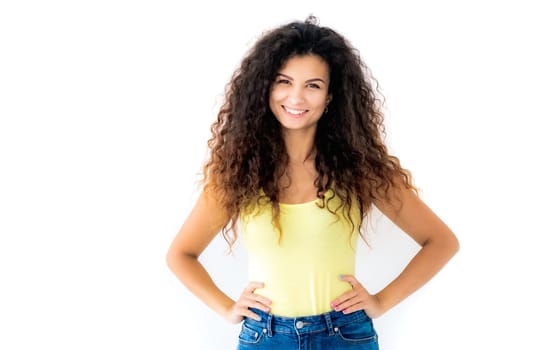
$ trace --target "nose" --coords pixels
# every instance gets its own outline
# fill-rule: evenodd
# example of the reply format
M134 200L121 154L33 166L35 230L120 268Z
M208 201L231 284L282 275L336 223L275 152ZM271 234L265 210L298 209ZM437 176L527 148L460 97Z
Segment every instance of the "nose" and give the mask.
M298 86L293 86L290 90L288 94L288 98L290 103L296 105L304 101L304 89Z

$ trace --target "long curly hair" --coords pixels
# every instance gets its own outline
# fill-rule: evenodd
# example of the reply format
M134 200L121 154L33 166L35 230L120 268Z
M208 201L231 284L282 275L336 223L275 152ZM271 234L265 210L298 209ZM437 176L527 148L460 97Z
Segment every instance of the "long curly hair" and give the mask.
M282 235L279 224L281 179L285 172L289 159L282 136L282 128L269 107L269 95L275 78L288 59L296 56L317 55L327 63L330 73L329 93L332 97L327 112L319 119L315 139L315 166L318 174L315 183L318 198L322 200L323 206L332 198L326 198L325 194L329 189L341 200L343 216L350 220L353 229L357 228L365 240L365 234L362 223L377 197L388 198L394 186L403 186L415 190L410 172L402 168L397 157L390 155L384 142L385 130L383 122L382 103L377 83L355 48L344 37L328 27L320 26L316 18L310 15L305 21L295 21L263 33L241 62L240 66L233 74L225 90L225 99L211 128L212 135L208 142L210 155L203 168L204 191L211 191L230 219L220 232L231 247L237 238L237 223L242 210L267 199L272 206L274 224ZM358 206L360 217L358 222L350 215L354 205Z

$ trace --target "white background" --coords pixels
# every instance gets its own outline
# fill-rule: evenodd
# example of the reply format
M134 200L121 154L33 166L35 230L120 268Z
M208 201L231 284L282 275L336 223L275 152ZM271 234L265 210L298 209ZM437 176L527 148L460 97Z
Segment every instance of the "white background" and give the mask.
M266 2L218 1L2 1L0 11L0 349L234 349L239 326L228 323L207 308L178 282L165 265L166 250L197 196L196 180L206 153L206 140L225 85L243 55L263 30L312 14L350 39L373 71L386 97L388 146L413 173L425 201L451 226L461 241L461 251L429 284L376 321L382 349L547 349L545 333L546 295L546 218L546 98L548 75L546 41L548 22L539 1L412 1L278 1ZM358 258L358 277L372 291L376 291L397 274L416 249L405 235L381 218L371 227L371 250L362 244ZM245 253L238 244L235 256L227 256L224 241L217 239L206 251L201 259L221 288L235 298L247 281Z

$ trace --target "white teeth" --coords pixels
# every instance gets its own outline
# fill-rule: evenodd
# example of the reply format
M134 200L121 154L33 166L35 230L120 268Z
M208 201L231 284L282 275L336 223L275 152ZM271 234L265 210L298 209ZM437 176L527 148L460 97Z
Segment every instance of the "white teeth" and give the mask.
M306 112L306 110L296 110L285 107L285 110L291 114L297 115Z

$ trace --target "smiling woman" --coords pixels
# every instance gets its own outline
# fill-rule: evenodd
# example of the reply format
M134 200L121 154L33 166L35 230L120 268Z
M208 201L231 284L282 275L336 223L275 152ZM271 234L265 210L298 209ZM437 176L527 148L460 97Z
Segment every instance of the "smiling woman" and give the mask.
M275 28L262 36L244 59L229 83L224 102L212 127L212 136L209 141L210 157L204 166L203 191L170 247L167 257L169 267L190 291L231 323L243 322L239 340L239 349L309 348L312 343L319 349L378 349L377 334L372 320L384 314L430 280L458 250L458 241L446 224L418 197L409 171L400 166L398 158L388 152L383 140L383 117L368 69L346 39L330 28L320 26L313 16L302 22L294 22ZM357 237L365 233L364 221L370 214L374 205L422 247L402 272L378 293L372 294L355 276ZM231 299L215 284L198 258L220 231L231 247L238 237L239 230L249 255L249 282L237 300Z
M331 98L328 93L329 85L329 68L327 64L321 57L314 55L291 57L285 64L276 78L272 88L269 101L269 105L272 112L281 125L283 129L294 130L304 130L312 136L314 135L317 123L326 110Z

